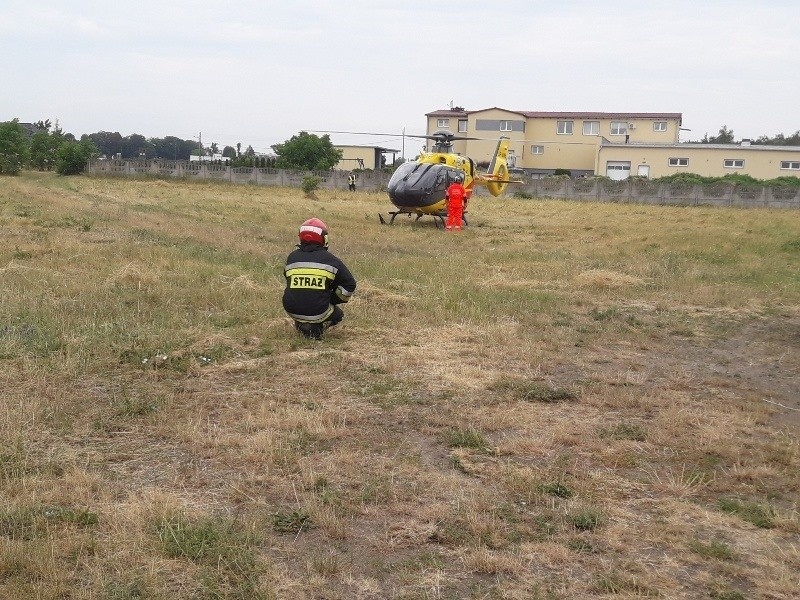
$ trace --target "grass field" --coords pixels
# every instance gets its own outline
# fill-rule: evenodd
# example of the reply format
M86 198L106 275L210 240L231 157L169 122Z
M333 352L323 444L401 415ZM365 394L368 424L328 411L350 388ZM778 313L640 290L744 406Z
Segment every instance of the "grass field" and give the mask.
M474 198L467 230L452 234L400 217L392 227L378 225L377 213L389 210L386 195L324 190L307 199L300 190L175 181L68 178L25 172L0 182L0 598L75 599L563 598L630 597L746 599L797 599L800 572L800 212ZM281 308L282 266L301 222L314 215L328 222L332 247L360 281L343 323L318 343L298 338Z

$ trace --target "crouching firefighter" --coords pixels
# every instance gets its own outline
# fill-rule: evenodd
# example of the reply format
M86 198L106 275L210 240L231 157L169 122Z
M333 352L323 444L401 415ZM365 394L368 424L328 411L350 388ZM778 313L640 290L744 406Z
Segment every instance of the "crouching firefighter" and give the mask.
M356 280L343 262L328 251L329 236L326 224L319 219L313 218L304 222L299 229L299 245L287 258L284 271L286 283L282 301L284 309L294 321L295 327L304 337L320 340L326 329L339 323L345 315L339 305L348 301L356 289Z

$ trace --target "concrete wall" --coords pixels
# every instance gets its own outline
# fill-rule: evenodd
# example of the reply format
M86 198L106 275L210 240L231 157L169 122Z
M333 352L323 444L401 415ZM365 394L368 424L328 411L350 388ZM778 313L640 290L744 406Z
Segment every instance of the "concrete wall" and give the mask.
M91 160L87 166L87 174L107 176L131 176L214 180L240 184L248 184L299 187L306 176L317 176L320 180L320 187L330 189L347 189L350 171L300 171L269 168L241 167L185 161L155 160ZM363 171L358 174L357 189L368 191L385 190L391 174L375 171Z
M800 187L772 188L761 186L736 186L728 184L698 185L680 183L660 184L644 180L610 181L590 178L580 179L545 178L531 180L525 184L510 184L505 195L524 194L536 198L549 198L592 201L651 204L728 206L800 209Z
M535 198L654 204L701 205L800 209L800 188L769 188L761 186L735 186L728 184L717 184L708 186L675 183L663 184L640 180L610 181L595 179L544 178L531 180L523 184L509 184L505 196L525 195ZM147 177L218 180L231 183L299 187L304 177L312 175L321 178L321 189L347 189L349 171L331 171L315 172L282 170L267 168L234 167L184 161L92 160L87 166L87 174L100 176ZM364 171L360 173L357 185L358 191L377 192L385 190L390 177L389 173ZM489 195L484 187L476 186L475 195Z

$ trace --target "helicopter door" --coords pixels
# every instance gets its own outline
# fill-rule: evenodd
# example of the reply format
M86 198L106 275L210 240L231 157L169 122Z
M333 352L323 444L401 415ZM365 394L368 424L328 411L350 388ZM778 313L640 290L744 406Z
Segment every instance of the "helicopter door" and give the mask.
M507 153L507 166L509 169L515 167L515 163L516 159L514 151L515 150L509 149Z

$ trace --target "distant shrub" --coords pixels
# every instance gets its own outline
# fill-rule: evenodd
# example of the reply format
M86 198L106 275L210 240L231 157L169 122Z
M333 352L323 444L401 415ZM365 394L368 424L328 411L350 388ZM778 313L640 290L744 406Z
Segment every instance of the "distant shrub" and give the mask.
M302 179L301 188L305 194L310 194L320 188L321 179L317 177L313 176L307 176Z
M562 175L571 176L571 170L567 169L557 168L556 170L555 168L553 175L557 175L555 176Z
M91 140L85 140L80 142L64 142L58 149L56 157L56 172L62 175L73 175L82 173L85 169L88 161L96 152L96 148Z

